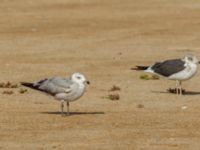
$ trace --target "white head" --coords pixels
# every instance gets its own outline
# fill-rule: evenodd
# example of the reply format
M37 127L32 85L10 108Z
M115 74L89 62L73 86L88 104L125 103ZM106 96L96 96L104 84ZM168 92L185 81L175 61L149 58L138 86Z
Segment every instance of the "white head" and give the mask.
M71 77L72 80L78 83L89 84L91 83L87 80L83 74L76 72L78 73L73 73Z
M185 61L189 63L198 64L200 63L197 58L196 56L189 54L190 55L186 55L183 59Z

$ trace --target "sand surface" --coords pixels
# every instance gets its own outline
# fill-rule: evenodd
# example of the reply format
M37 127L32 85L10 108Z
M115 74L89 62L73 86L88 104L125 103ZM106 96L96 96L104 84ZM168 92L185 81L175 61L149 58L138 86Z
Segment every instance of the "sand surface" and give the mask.
M191 93L184 96L177 96L173 94L166 93L166 89L175 86L175 82L164 79L147 81L139 79L142 72L131 71L130 68L138 64L148 65L161 60L181 57L188 53L196 54L200 59L200 1L194 0L14 0L1 0L0 9L0 82L10 81L16 83L23 81L33 81L54 76L67 76L77 71L84 73L91 82L85 95L78 101L71 103L71 117L60 117L60 103L49 96L33 90L28 89L28 93L20 94L19 89L11 89L15 93L10 95L2 94L2 92L9 89L0 89L0 150L51 150L55 149L62 150L200 150L200 73L190 80L183 83L184 88ZM110 93L109 89L114 85L120 86L121 91L116 91L120 96L120 100L114 101L104 98Z

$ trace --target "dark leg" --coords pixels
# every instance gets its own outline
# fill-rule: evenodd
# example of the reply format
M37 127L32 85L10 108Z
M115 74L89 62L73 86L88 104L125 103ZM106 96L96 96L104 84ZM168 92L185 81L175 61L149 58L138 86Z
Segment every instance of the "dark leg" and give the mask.
M64 116L64 100L61 100L61 115Z
M176 94L179 95L179 82L180 81L176 80Z
M70 115L69 108L69 102L67 100L67 115L69 116Z
M182 93L182 84L180 80L179 83L180 95L184 95Z

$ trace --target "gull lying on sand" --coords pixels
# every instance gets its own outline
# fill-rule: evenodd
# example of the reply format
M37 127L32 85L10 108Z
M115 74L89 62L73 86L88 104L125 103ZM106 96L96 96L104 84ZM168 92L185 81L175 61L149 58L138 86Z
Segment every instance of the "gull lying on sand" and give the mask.
M181 81L183 81L187 80L191 78L196 74L198 67L199 62L196 56L192 55L186 55L184 58L180 59L175 59L167 60L162 62L158 62L151 66L136 66L136 68L132 68L132 70L143 70L146 72L147 72L159 75L167 78L171 80L176 80L176 91L178 95L180 90L180 95L182 95L182 90Z
M68 103L67 104L67 115L69 115L69 102L71 102L79 99L84 93L86 89L86 84L90 84L91 83L87 80L86 79L84 75L80 73L75 73L69 78L55 77L38 81L33 83L25 82L21 82L21 84L27 87L44 92L53 96L54 96L54 98L61 101L61 110L62 116L64 113L63 111L64 107L64 102Z

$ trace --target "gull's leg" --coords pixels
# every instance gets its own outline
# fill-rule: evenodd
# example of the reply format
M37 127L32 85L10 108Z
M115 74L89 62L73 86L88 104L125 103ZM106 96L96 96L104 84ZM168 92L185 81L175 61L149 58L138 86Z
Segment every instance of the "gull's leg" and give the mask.
M182 93L182 84L180 80L179 83L180 95L184 95Z
M179 82L180 81L176 80L176 93L178 96L179 92Z
M64 116L64 100L61 100L61 115Z
M69 110L69 102L67 100L67 115L69 116L70 115Z

